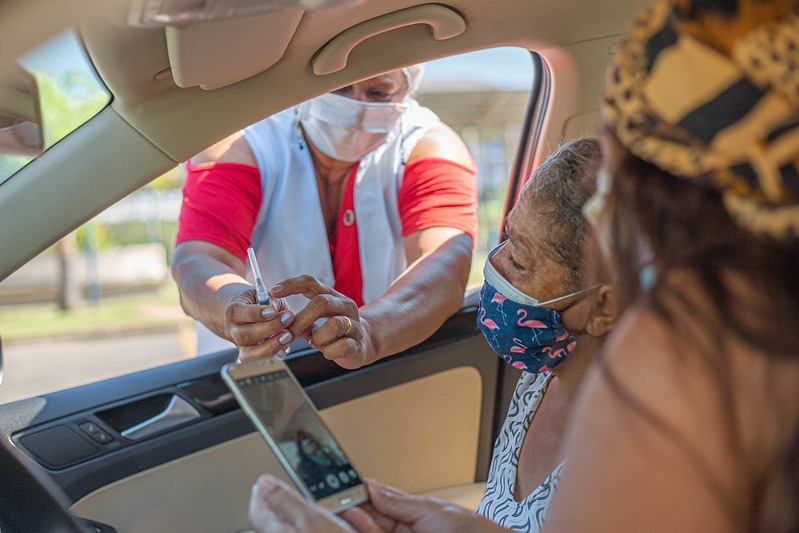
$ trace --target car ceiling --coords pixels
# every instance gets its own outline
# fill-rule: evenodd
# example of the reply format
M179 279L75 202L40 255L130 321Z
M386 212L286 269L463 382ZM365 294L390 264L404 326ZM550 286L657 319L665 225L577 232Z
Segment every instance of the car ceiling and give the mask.
M427 24L411 24L384 32L358 44L346 59L346 67L332 74L316 75L312 65L329 40L362 22L428 4L406 0L371 0L326 10L281 12L260 15L249 22L230 19L171 29L134 27L126 23L130 2L121 0L6 0L0 4L0 77L7 73L15 57L65 28L78 26L94 66L113 95L111 106L74 134L59 143L0 187L0 211L13 208L26 232L9 231L5 217L0 228L0 245L6 251L0 259L0 280L64 234L120 198L209 145L255 121L311 97L361 79L410 64L477 49L510 45L540 50L622 34L640 1L528 0L453 0L435 6L450 10L463 19L466 29L454 38L435 40ZM208 91L198 86L178 87L175 77L185 85L208 79L210 85L218 85L222 69L229 84ZM99 184L96 175L112 176ZM275 64L261 72L263 64Z

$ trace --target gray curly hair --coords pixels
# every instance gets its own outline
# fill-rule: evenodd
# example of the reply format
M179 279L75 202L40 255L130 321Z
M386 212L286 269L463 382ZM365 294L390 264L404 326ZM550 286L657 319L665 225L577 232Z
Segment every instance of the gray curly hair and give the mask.
M530 186L525 188L524 192L536 200L540 212L551 214L546 231L547 246L545 252L554 260L568 269L568 282L572 290L580 289L583 261L583 246L586 236L587 224L582 213L582 207L596 189L595 178L600 159L599 145L594 138L582 138L567 142L557 148L535 171L530 179Z

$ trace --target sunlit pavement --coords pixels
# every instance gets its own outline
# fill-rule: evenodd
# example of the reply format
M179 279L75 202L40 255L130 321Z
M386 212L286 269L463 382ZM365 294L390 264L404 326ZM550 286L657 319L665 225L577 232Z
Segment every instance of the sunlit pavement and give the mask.
M122 336L88 339L63 339L8 343L3 345L3 382L0 386L0 404L45 393L72 387L181 360L194 355L193 336L193 327L189 333L183 328L170 332L150 332L142 335Z

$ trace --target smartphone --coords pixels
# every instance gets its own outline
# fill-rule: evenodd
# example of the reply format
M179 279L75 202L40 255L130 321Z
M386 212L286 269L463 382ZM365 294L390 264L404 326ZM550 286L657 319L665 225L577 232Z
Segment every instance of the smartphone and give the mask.
M244 363L233 363L225 365L221 371L222 378L233 393L236 399L275 454L301 493L308 499L336 513L364 502L368 500L368 493L359 475L335 438L324 423L314 406L290 370L283 361L271 357Z

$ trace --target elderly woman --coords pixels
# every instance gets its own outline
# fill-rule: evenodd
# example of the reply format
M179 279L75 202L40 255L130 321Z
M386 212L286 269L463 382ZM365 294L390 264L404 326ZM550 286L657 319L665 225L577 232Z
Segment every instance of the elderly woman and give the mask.
M613 324L617 313L613 288L602 283L596 268L587 269L583 280L585 223L580 210L593 191L600 150L595 140L581 139L562 146L537 169L507 219L507 239L492 252L485 264L485 283L482 290L478 322L489 344L507 363L523 370L515 391L509 412L496 443L486 491L477 512L494 521L515 530L536 531L541 527L558 482L564 458L561 443L570 406L588 364ZM394 529L397 518L406 525L414 521L392 511L407 500L424 507L428 521L415 525L421 531L461 531L463 527L502 528L480 516L437 500L412 497L371 482L373 515L354 508L343 515L358 530ZM275 479L265 475L254 488L251 504L251 520L258 531L329 531L349 526L307 503Z
M602 160L597 199L590 210L607 245L608 259L622 286L626 311L580 395L566 449L569 462L548 525L555 531L799 531L799 201L799 3L795 0L660 1L636 20L607 78L600 140Z

